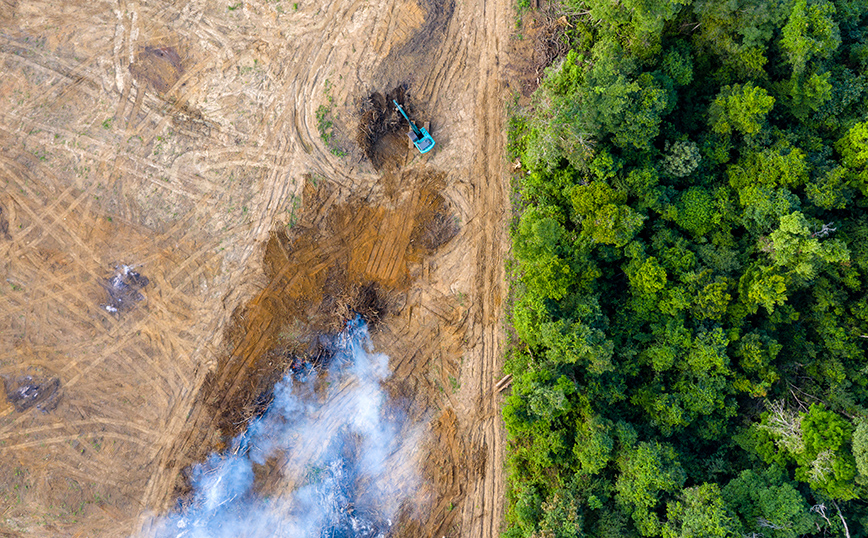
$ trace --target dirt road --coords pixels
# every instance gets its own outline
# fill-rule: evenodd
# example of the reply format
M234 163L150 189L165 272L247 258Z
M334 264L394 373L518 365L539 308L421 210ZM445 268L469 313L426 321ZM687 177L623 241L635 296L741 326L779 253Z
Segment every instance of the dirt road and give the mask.
M499 532L504 494L502 471L503 434L494 384L499 376L508 191L503 159L504 69L512 14L507 1L383 0L200 2L0 0L0 366L7 397L0 399L0 532L10 536L123 536L148 532L152 520L185 493L185 470L241 428L257 398L317 332L331 330L349 306L376 309L375 347L391 356L389 390L425 426L423 486L397 535L493 537ZM395 144L379 171L356 143L360 114L376 95L403 87L409 109L430 126L438 147L424 158ZM144 279L130 280L125 265Z

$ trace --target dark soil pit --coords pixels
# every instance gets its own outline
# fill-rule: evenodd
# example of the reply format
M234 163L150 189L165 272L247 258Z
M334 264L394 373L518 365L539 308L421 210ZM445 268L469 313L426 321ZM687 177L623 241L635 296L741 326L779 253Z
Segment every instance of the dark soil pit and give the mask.
M129 67L131 73L136 80L147 84L160 93L167 93L180 78L184 71L181 58L174 46L168 46L156 47L146 46L138 53L134 62Z
M409 115L413 113L406 101L407 87L400 85L384 94L376 92L369 96L362 105L359 126L356 141L366 156L377 170L381 170L387 165L400 166L406 157L408 150L408 138L406 134L409 130L409 124L397 110L392 101L397 101Z
M449 205L440 193L432 192L426 194L430 200L423 205L411 235L411 240L414 245L430 254L453 239L460 230L458 219L451 214Z
M400 168L404 163L408 153L408 136L403 131L388 133L378 140L373 148L371 160L374 167L378 170L382 170L386 168Z

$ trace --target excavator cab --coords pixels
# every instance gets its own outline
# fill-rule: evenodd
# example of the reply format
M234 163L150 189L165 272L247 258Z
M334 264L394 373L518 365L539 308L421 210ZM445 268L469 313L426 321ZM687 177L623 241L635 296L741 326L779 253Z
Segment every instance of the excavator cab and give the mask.
M411 129L408 135L411 141L420 153L424 154L432 150L435 145L435 141L428 131L423 127L418 127L408 116L395 99L393 102L401 114L408 122Z

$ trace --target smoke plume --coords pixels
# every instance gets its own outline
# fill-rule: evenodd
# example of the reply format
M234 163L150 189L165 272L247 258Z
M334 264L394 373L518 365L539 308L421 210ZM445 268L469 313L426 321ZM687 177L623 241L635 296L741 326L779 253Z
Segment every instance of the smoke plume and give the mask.
M390 407L379 383L388 376L388 356L371 352L367 328L361 318L355 318L333 342L335 354L327 370L286 377L274 387L274 400L263 414L249 424L247 430L234 439L228 451L213 455L192 470L193 499L185 506L159 520L151 529L158 538L284 537L298 538L381 537L388 533L401 502L416 489L415 460L418 435L404 424L400 412ZM279 470L279 488L270 487L267 496L254 488L254 468L267 462Z

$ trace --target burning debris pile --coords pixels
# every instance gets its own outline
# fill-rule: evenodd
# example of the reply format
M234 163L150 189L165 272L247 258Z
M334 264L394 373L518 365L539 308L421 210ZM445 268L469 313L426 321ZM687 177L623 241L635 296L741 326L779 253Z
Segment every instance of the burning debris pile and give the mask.
M328 309L330 315L335 321L343 324L359 315L370 328L375 329L379 323L382 316L389 312L390 306L386 295L376 282L369 282L364 284L343 283L338 286L339 291L332 295L327 295L323 302L323 306ZM336 324L335 329L341 330Z
M145 297L139 292L149 284L149 279L135 271L133 266L121 265L115 275L102 284L108 293L109 299L106 304L101 305L105 310L113 314L118 314L131 310L137 303L142 301Z
M317 489L317 496L320 501L333 516L321 530L320 534L321 538L381 538L385 536L392 524L391 520L382 520L377 514L359 509L355 506L356 497L353 485L354 465L350 465L348 461L342 458L337 458L328 463L320 475L319 485Z
M312 370L303 375L290 372L275 387L266 411L249 422L248 429L235 438L226 452L214 454L191 471L192 495L178 510L156 523L156 537L262 537L281 536L320 538L385 538L402 500L414 490L416 478L410 456L416 448L416 435L403 430L400 414L388 407L380 382L389 374L387 356L369 352L367 325L358 316L333 340L334 354L325 370ZM266 466L276 473L280 486L267 497L255 483ZM313 390L316 382L325 387L326 394Z

